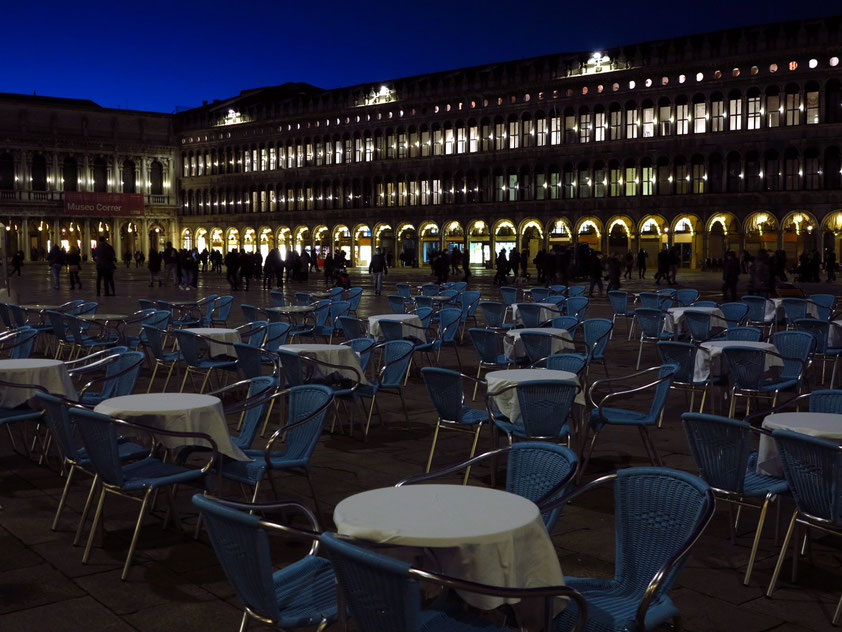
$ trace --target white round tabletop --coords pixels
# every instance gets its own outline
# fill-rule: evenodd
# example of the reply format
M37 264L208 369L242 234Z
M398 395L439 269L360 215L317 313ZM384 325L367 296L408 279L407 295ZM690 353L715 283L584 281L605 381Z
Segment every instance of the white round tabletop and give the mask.
M539 511L536 505L525 498L500 490L471 486L430 484L374 489L354 495L340 502L334 510L334 520L339 533L399 545L439 547L457 546L499 539L500 535L524 527L538 518Z
M280 306L265 308L269 311L274 311L280 313L301 313L315 310L314 307L310 306L290 305L285 306Z
M542 368L528 368L526 369L510 369L490 372L486 374L486 379L489 384L488 390L492 392L491 382L499 383L501 382L516 383L534 380L551 380L553 379L575 381L577 384L579 380L575 373L566 371Z
M119 417L128 413L137 414L156 414L179 413L186 410L217 406L221 404L220 399L214 396L194 393L144 393L110 398L97 405L95 411Z
M771 343L765 342L725 340L718 340L714 341L709 341L701 343L700 346L707 349L722 349L732 347L749 347L772 351L776 351L775 345Z
M64 365L64 361L53 359L5 359L0 361L0 371L5 371L28 370Z
M812 436L833 439L842 439L842 414L810 412L785 412L783 413L776 413L766 416L762 424L765 429L785 429Z
M324 351L328 352L337 350L352 349L345 345L321 343L298 343L294 344L289 344L281 345L279 348L293 352L315 352Z
M369 322L383 320L391 320L400 321L418 319L420 322L420 318L415 314L380 314L378 315L372 315L367 317Z
M223 328L207 327L205 328L186 328L185 331L200 335L212 337L214 335L236 334L238 333L235 329L229 328Z
M128 316L124 314L109 314L87 314L79 315L78 318L85 320L99 321L114 320L125 320Z

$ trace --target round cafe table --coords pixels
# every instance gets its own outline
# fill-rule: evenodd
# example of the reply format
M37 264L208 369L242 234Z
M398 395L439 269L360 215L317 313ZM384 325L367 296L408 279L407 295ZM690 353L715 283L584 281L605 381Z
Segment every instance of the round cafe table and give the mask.
M62 396L71 400L76 400L78 396L67 370L66 366L63 361L51 359L6 359L0 361L0 380L5 382L41 386L51 393ZM39 391L35 389L20 388L0 385L0 405L4 408L13 408L25 404Z
M466 580L507 587L529 587L561 585L564 581L558 558L536 505L523 497L500 490L472 486L423 484L369 490L346 498L336 506L333 517L339 533L376 542L400 546L426 547L434 557L443 574ZM459 593L468 604L481 609L491 610L505 603L518 603L518 599L508 599L471 593Z
M553 303L535 303L533 304L539 306L542 308L539 312L541 322L546 322L551 320L555 317L561 315L559 306ZM513 321L522 323L519 312L519 309L517 303L511 305Z
M215 396L192 393L145 393L112 398L105 400L96 406L94 411L99 413L151 427L182 432L199 432L209 435L217 445L219 453L237 460L248 461L248 458L231 440L221 400ZM178 448L189 445L201 445L205 442L199 439L163 436L159 438L166 448Z
M716 377L728 372L722 361L723 349L730 347L750 347L778 353L778 350L774 344L765 342L716 340L700 343L700 352L695 355L694 376L695 381L702 381L712 376ZM766 355L764 361L764 371L777 367L783 366L783 360L779 357L771 355Z
M376 340L380 341L384 340L379 320L401 321L406 324L415 326L402 326L402 336L405 337L413 336L419 338L423 337L423 326L419 317L415 314L382 314L378 315L373 315L368 317L368 322L369 334Z
M202 336L207 339L210 356L216 356L223 355L234 356L235 353L232 344L242 342L239 332L236 329L207 327L208 328L187 328L186 331Z
M359 382L364 381L364 373L360 365L359 357L352 347L345 345L311 343L313 344L293 344L281 345L278 349L290 352L305 357L313 358L329 364L350 367L349 369L318 366L319 373L323 375L332 373L339 374L343 377Z
M762 424L763 428L769 430L783 429L811 436L842 442L842 414L807 412L787 412L773 414L766 416ZM757 469L757 473L780 477L784 477L783 468L773 438L762 434L759 439Z
M668 309L665 316L663 330L668 333L681 332L683 327L684 313L688 310L704 312L711 314L711 326L716 327L727 328L727 323L721 310L717 307L697 307L692 305L688 307L673 307Z
M510 369L490 372L486 374L487 388L487 393L493 393L521 382L536 380L561 380L574 382L579 385L579 377L574 373L566 371L541 368L533 368L529 369ZM514 423L519 423L521 418L520 407L516 389L510 389L500 395L492 398L492 402L502 414ZM584 393L580 391L574 400L576 404L585 405Z
M574 349L572 338L567 330L559 328L551 328L529 328L509 329L503 339L504 354L508 359L516 362L526 357L525 347L520 337L522 333L526 332L531 333L535 332L540 333L550 334L554 336L551 341L551 348L553 353L558 353L568 349Z

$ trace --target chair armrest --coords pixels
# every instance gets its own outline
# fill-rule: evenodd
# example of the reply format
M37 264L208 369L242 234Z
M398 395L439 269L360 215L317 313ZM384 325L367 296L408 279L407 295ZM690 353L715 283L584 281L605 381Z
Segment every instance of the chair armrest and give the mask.
M271 469L271 449L276 440L290 430L302 425L308 422L322 413L333 403L333 395L331 395L323 405L305 417L293 423L288 422L273 433L267 442L264 452L264 457L267 469ZM273 394L266 401L288 395L292 389L286 389Z
M101 369L106 366L119 359L119 355L113 353L110 355L106 355L88 364L69 370L68 372L71 377L75 377L92 371Z
M210 445L211 457L208 461L201 469L202 474L207 473L218 459L218 446L211 436L205 433L190 431L177 431L155 427L151 427L140 423L112 417L112 421L117 424L123 426L146 432L154 438L159 435L178 438L192 438L204 440Z
M401 480L394 487L417 484L456 473L483 461L498 456L503 453L511 451L511 446L490 451L473 457L467 460L432 472L411 476Z
M261 514L272 511L278 511L282 510L286 513L290 510L297 511L305 517L312 528L312 535L317 536L321 530L318 519L314 512L301 503L291 500L252 503L221 498L208 495L207 498L224 505L238 510ZM285 525L264 520L260 520L260 525L271 530L299 536L303 534L303 530ZM311 554L315 554L318 549L318 540L314 538L314 545L311 550Z
M112 375L105 375L92 379L83 386L79 392L80 398L87 392L90 387L97 383L118 378L132 371L144 362L144 358L141 358L131 365Z
M745 417L744 420L750 422L755 419L761 418L765 418L765 416L778 412L798 403L803 400L809 400L812 393L804 393L775 406L770 408L753 413Z
M597 406L601 410L607 401L620 397L640 392L651 388L670 378L670 376L667 376L635 388L621 391L616 391L605 395Z

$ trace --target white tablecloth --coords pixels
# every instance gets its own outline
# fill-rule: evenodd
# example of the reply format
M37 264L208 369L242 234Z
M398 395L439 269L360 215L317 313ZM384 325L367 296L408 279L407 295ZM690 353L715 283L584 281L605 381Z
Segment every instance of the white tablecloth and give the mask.
M555 317L561 315L559 307L552 303L534 303L534 304L542 307L539 313L540 318L540 322L544 322L549 321ZM512 313L512 318L514 322L522 323L519 313L518 305L516 303L511 305Z
M334 521L339 533L380 543L417 547L430 547L443 574L466 580L499 586L525 588L564 584L558 558L536 505L527 499L504 491L471 486L451 485L410 485L401 487L376 489L356 494L340 502L334 510ZM460 593L467 603L484 610L491 610L505 603L516 603L517 599L507 599L470 593Z
M381 314L379 315L373 315L368 317L368 322L369 334L376 340L381 341L384 339L379 322L381 320L401 321L411 326L402 326L402 337L413 336L420 339L424 337L424 333L421 320L416 314Z
M106 313L102 314L87 314L79 315L78 318L82 320L103 322L108 321L121 321L127 318L129 315L121 314L111 314Z
M574 382L579 385L578 375L571 372L541 368L531 369L514 369L495 371L486 374L487 386L487 393L493 393L520 382L535 380L561 380ZM504 415L514 423L519 423L521 416L518 397L516 388L512 388L499 396L492 398L492 404ZM585 405L584 393L580 391L574 400L576 404Z
M526 357L525 347L519 336L525 332L537 332L551 334L555 336L551 341L551 347L552 353L558 353L570 349L574 349L572 338L567 330L559 328L522 328L508 330L503 340L504 354L509 360L518 361ZM564 338L564 340L559 339L558 337Z
M364 381L364 374L359 361L359 357L352 347L345 345L321 344L289 344L280 346L278 350L283 350L307 357L314 358L321 361L336 365L350 366L352 369L332 369L328 367L317 367L321 375L336 373L355 381Z
M803 434L842 442L842 415L838 414L807 412L787 412L768 415L762 423L762 427L769 430L781 429L789 430ZM784 477L783 470L773 438L761 434L759 442L757 472L763 474L779 477Z
M835 327L832 323L829 327L828 334L828 341L827 343L828 347L842 347L842 320L830 321L837 324Z
M105 400L95 407L95 412L153 427L180 432L199 432L207 434L216 442L219 453L238 460L249 460L242 451L231 442L222 404L219 398L209 395L189 393L149 393L117 397ZM197 439L162 436L158 437L164 446L171 448L207 443Z
M679 332L683 329L684 312L688 310L711 313L711 327L716 327L727 328L727 323L721 310L717 307L674 307L667 310L664 320L663 332L670 333Z
M778 353L777 349L774 344L765 342L739 341L727 341L723 340L705 342L700 345L701 349L696 355L694 370L694 380L701 381L713 376L719 376L727 372L726 364L722 357L723 349L730 346L752 347ZM783 366L783 362L779 357L766 355L764 371L777 367Z
M232 344L242 342L239 332L234 329L208 327L210 328L189 328L184 330L203 336L208 339L209 352L211 356L226 355L231 356L235 356L235 351ZM216 344L214 341L228 344Z
M7 359L0 361L0 380L12 383L39 385L45 387L49 392L75 401L77 397L76 391L63 361L51 359ZM38 390L10 387L0 385L0 407L7 408L13 408L24 404L33 397Z

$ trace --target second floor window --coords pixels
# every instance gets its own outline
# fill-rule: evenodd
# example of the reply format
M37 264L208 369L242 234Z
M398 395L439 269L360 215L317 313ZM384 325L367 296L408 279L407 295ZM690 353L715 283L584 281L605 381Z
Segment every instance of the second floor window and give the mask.
M716 132L725 131L726 128L725 123L725 114L723 101L713 101L711 104L711 131Z
M688 104L680 104L676 106L676 134L680 135L689 134L689 123L690 113Z
M742 100L738 98L729 99L729 110L728 114L729 124L729 129L732 131L738 131L742 129Z
M750 130L760 129L761 125L761 119L762 113L761 100L759 96L754 96L752 97L748 97L747 102L747 129Z

